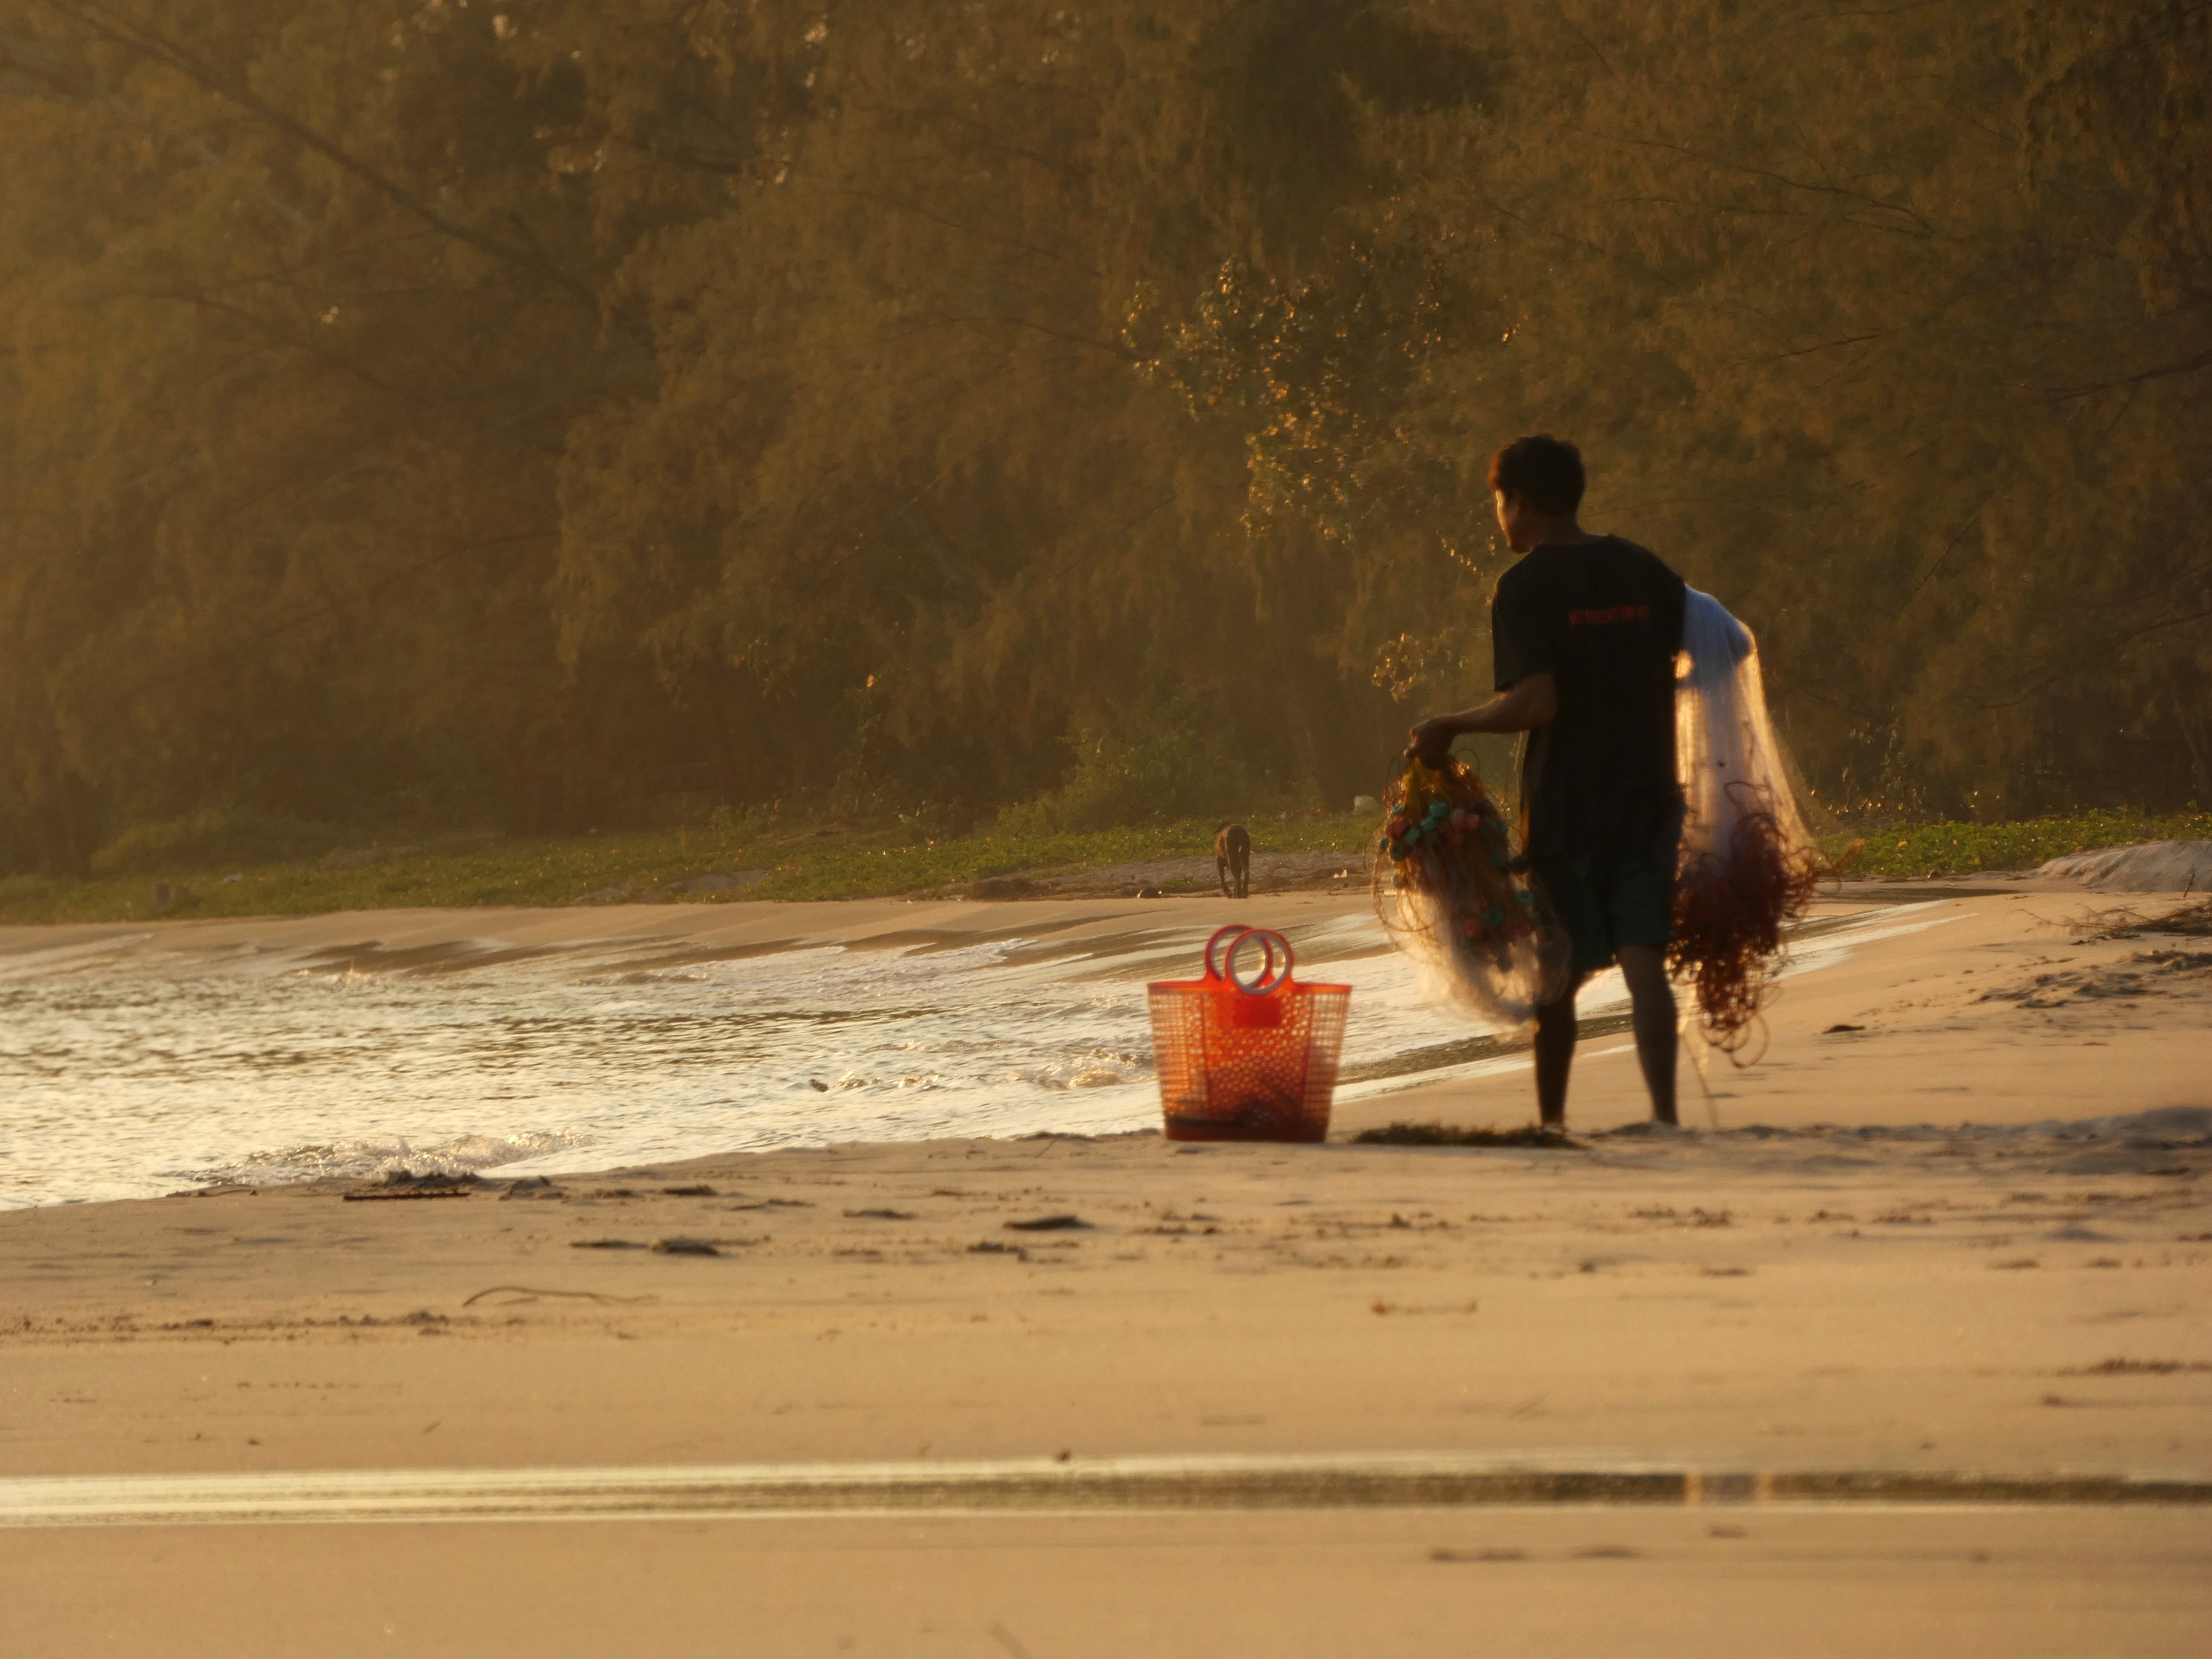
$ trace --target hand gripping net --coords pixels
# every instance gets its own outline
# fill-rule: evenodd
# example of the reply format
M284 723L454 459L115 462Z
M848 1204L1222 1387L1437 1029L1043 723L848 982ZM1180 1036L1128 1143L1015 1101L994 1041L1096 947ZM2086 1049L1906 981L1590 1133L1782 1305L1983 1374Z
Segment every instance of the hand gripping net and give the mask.
M1373 894L1378 916L1396 945L1413 962L1427 994L1505 1032L1516 1032L1532 1023L1537 1006L1554 1000L1569 988L1571 945L1519 860L1511 854L1505 817L1472 765L1455 758L1437 769L1409 758L1405 770L1385 787L1387 819L1374 862Z
M1711 596L1692 588L1688 594L1676 701L1678 765L1686 808L1668 961L1675 976L1693 988L1707 1040L1734 1058L1749 1040L1769 977L1781 961L1784 928L1803 913L1819 877L1820 857L1799 815L1766 710L1755 638Z

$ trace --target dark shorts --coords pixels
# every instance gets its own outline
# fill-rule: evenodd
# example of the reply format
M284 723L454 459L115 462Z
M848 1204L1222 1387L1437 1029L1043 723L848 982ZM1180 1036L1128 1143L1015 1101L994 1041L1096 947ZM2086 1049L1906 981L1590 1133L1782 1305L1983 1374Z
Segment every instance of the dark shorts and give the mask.
M1565 859L1532 860L1533 872L1573 942L1572 967L1577 978L1609 966L1621 945L1666 946L1671 938L1671 905L1679 856L1680 828L1672 823L1646 844L1621 851Z

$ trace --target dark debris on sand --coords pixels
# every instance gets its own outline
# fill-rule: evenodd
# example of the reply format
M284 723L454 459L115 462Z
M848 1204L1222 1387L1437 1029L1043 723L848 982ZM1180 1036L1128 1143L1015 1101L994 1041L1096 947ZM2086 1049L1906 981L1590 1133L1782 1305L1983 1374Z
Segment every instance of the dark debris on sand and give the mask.
M2212 937L2212 898L2204 898L2153 921L2130 907L2090 912L2063 925L2076 936L2075 942L2082 943L2095 939L2126 939L2147 933L2193 937Z
M1464 1128L1434 1121L1427 1124L1397 1122L1381 1127L1364 1130L1351 1137L1354 1144L1414 1146L1484 1147L1535 1147L1548 1150L1585 1150L1563 1132L1549 1130L1537 1125L1525 1125L1503 1131L1486 1127Z
M363 1201L449 1198L468 1195L482 1184L472 1171L453 1176L437 1172L416 1173L403 1168L387 1170L380 1185L356 1188L342 1194L344 1201Z
M713 1242L688 1237L670 1237L656 1240L650 1248L655 1254L709 1256L718 1256L722 1252Z

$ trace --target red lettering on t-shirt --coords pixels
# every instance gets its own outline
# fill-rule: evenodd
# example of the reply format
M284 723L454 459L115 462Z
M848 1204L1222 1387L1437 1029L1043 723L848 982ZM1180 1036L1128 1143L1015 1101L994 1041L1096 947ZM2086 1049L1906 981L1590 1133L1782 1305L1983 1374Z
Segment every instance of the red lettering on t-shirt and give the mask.
M1632 620L1649 620L1652 613L1650 605L1633 605L1580 610L1570 611L1567 618L1571 626L1597 626Z

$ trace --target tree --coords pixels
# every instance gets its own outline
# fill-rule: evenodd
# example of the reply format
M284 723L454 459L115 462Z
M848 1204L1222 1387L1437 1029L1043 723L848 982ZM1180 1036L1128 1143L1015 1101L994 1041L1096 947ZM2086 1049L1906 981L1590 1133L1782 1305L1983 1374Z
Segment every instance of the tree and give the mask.
M616 10L560 0L15 2L0 19L0 126L18 163L0 177L0 459L15 510L0 561L0 857L74 868L127 823L224 803L313 818L579 826L640 813L678 785L744 802L806 788L984 809L1053 787L1075 763L1071 744L1182 755L1324 799L1370 788L1410 714L1486 686L1490 450L1522 430L1566 431L1591 459L1590 521L1646 540L1759 629L1786 730L1817 787L1842 800L1999 813L2090 800L2175 801L2207 788L2212 587L2198 434L2209 425L2204 11L2180 0L2114 11L2079 0L1961 0L1902 9L1510 1L1475 12L1426 0L1109 0L1097 7L647 0Z

